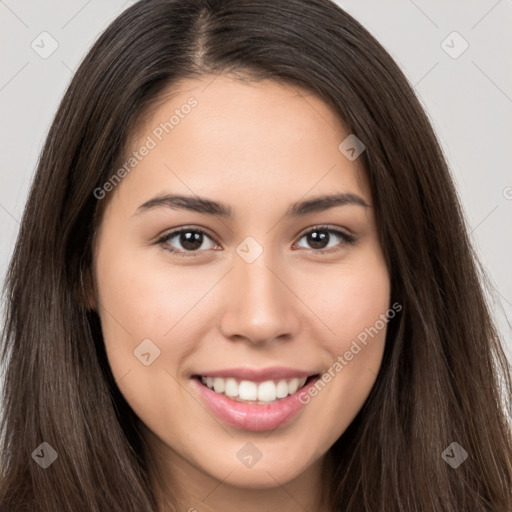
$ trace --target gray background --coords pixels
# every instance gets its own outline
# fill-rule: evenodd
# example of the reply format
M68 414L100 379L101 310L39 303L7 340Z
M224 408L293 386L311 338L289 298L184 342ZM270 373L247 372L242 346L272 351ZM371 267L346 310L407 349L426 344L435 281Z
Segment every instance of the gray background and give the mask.
M510 145L512 140L512 76L510 67L512 12L512 0L395 0L348 0L337 2L363 24L387 49L399 64L414 87L432 122L455 178L470 228L472 240L496 290L493 309L510 358L512 352L512 273L510 267L512 248L512 173ZM119 13L135 2L119 0L52 0L0 0L2 73L0 77L0 102L2 117L0 140L2 159L0 170L0 284L2 286L19 227L19 223L38 156L57 106L79 62L96 38ZM41 40L46 30L59 45L48 58L42 58L30 45L39 45L42 51L51 48L49 39Z

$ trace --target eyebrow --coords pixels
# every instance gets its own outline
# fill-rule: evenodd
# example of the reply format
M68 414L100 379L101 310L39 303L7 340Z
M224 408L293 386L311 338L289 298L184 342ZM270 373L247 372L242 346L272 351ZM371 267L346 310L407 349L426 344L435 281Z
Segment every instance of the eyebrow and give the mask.
M196 196L172 195L162 195L153 198L147 201L138 207L134 215L138 215L145 212L158 208L165 207L175 210L184 210L229 218L233 218L233 212L231 207L223 203ZM339 194L319 196L311 199L294 203L289 207L285 215L289 217L299 217L307 214L326 210L330 208L348 205L355 205L367 208L371 206L359 196L352 193L339 193Z

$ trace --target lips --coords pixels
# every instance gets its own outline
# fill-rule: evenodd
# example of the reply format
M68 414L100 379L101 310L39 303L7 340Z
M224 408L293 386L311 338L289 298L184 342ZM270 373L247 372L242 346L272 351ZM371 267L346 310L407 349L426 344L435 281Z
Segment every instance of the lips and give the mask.
M283 367L253 368L247 367L240 367L215 370L204 370L190 376L192 384L212 412L220 419L227 423L240 429L254 431L271 430L286 425L303 409L304 403L299 400L299 394L305 391L318 380L320 372L316 370L304 370L299 368Z

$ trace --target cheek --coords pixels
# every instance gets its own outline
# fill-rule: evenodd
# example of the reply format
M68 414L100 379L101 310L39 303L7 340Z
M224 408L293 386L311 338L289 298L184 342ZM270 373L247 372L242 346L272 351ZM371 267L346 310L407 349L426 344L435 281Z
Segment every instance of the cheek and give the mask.
M125 340L128 332L133 341L154 337L164 338L180 320L185 318L211 286L215 276L191 267L174 268L161 264L157 265L143 255L138 257L132 254L129 258L112 252L103 258L99 255L97 264L98 294L100 304L104 306L102 324L120 334ZM116 335L109 338L114 340Z
M325 337L332 340L330 349L337 353L347 350L346 346L354 339L376 324L389 308L390 292L389 275L385 264L378 250L367 252L353 262L347 262L347 264L317 272L306 281L304 288L307 292L308 301L312 309L329 330L331 336Z
M162 389L168 389L175 385L170 375L177 375L181 361L193 350L199 338L198 327L204 324L204 309L202 299L220 278L210 269L191 266L187 267L172 266L161 262L157 264L145 255L153 251L140 252L137 256L133 250L119 250L120 244L105 245L98 254L96 267L102 329L109 365L121 391L129 400L130 405L137 412L143 411L153 399L148 401L146 397L158 397ZM150 408L145 412L155 415L155 408ZM145 366L143 359L149 359L151 365ZM171 395L165 399L171 401L175 399Z
M359 253L357 259L323 275L317 273L306 285L305 290L311 290L308 296L311 306L328 329L321 344L328 355L322 380L313 393L321 394L323 398L317 401L313 408L320 407L315 412L329 427L335 438L344 430L356 415L372 388L380 367L384 350L387 327L386 314L390 307L390 286L387 268L379 250L375 249L364 253ZM331 403L332 408L322 409L321 403Z
M187 313L202 294L200 285L193 289L194 280L186 279L177 272L172 274L146 262L143 257L135 257L132 251L123 251L112 245L98 253L97 268L98 297L102 330L108 361L119 389L139 417L153 421L164 421L164 411L177 409L181 406L172 390L175 386L174 376L176 366L182 355L189 351L189 342L186 336L182 336L182 329L189 327ZM164 400L165 406L159 400ZM131 254L131 258L124 255Z

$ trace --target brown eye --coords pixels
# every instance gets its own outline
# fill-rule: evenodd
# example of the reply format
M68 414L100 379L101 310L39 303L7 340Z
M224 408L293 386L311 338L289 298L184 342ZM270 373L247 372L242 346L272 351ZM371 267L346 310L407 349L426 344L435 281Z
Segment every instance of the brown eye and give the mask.
M216 243L206 232L201 229L195 228L181 228L165 235L158 240L157 243L163 246L164 249L180 255L192 256L196 256L196 254L185 254L188 253L193 253L202 252L198 249L208 250L214 247L208 247L208 239L215 245ZM206 241L206 248L204 246Z
M310 248L316 252L334 252L329 250L336 247L342 247L346 245L354 243L357 238L342 231L324 226L319 226L310 230L302 235L301 240L305 239ZM336 238L339 241L336 243Z

